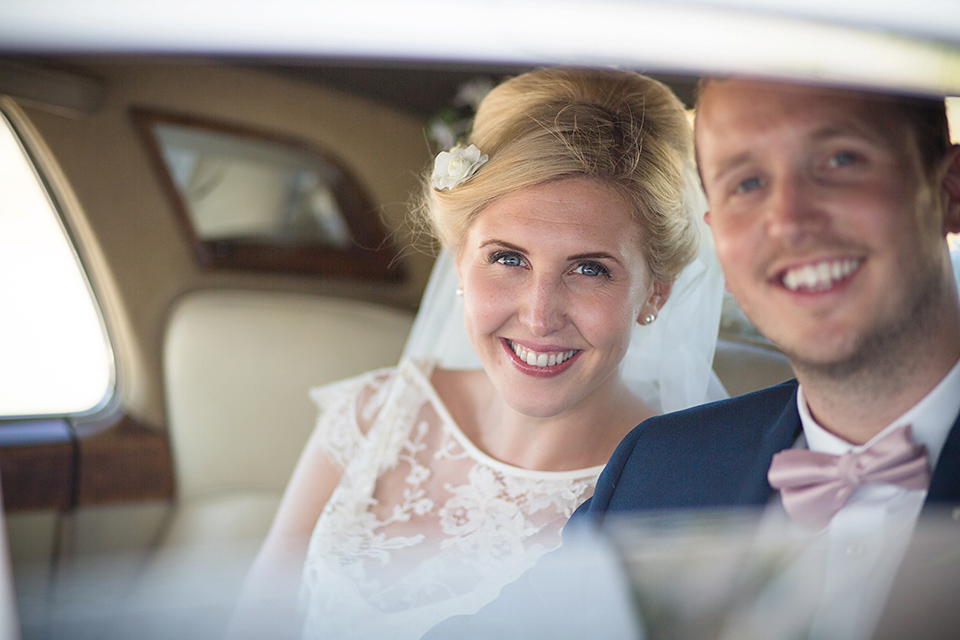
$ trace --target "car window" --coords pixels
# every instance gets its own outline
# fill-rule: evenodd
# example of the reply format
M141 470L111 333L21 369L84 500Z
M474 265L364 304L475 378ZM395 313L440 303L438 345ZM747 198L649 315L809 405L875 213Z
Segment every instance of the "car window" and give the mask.
M389 278L396 275L388 266L394 257L371 200L342 162L329 153L303 141L224 122L134 108L133 115L173 207L190 240L197 262L203 266Z
M956 144L960 144L960 97L952 96L946 98L946 105L952 140ZM950 247L954 270L959 284L960 282L960 233L954 233L948 235L948 242Z
M77 414L93 411L105 403L112 393L115 378L113 355L101 314L75 251L49 194L7 117L0 111L0 306L0 417Z

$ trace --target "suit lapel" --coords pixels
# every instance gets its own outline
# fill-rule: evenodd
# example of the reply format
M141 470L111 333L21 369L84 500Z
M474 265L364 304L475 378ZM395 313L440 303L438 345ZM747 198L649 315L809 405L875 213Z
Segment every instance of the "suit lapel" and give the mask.
M802 428L799 413L797 407L797 396L795 388L778 419L765 434L754 462L747 475L747 480L744 484L744 493L741 497L744 503L759 504L764 504L769 501L773 491L768 482L767 475L772 458L776 453L791 447L802 432Z
M958 416L945 442L932 478L925 505L938 505L943 506L944 503L960 503L960 416Z
M942 632L938 637L955 637L957 614L957 577L960 566L956 545L960 508L951 505L960 504L960 416L958 416L943 446L917 526L906 550L891 588L889 598L877 627L878 631L876 638L918 637L917 619L935 622L933 627Z

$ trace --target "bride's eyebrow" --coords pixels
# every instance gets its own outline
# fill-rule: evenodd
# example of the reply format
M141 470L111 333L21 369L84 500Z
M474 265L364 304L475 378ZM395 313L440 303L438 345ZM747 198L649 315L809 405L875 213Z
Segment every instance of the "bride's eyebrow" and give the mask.
M622 266L622 262L615 256L606 252L588 252L590 253L585 253L568 256L568 260L572 261L581 260L610 260Z
M609 260L623 267L622 261L615 256L607 252L599 251L590 252L571 255L567 257L567 261L590 260ZM525 249L512 243L497 239L489 239L480 243L479 248L482 249L491 246L510 250L525 254L528 252Z
M496 239L491 239L481 242L478 248L482 249L491 246L495 246L523 253L527 253L525 249L521 247L505 241Z

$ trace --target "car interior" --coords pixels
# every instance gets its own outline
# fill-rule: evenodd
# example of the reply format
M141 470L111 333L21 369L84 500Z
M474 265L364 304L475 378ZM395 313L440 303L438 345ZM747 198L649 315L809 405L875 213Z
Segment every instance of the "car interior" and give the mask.
M116 389L109 403L91 414L65 417L70 433L60 442L23 444L3 450L2 463L11 553L15 568L30 566L31 580L58 580L61 565L96 554L136 550L162 555L163 549L256 540L263 536L315 418L309 388L398 362L432 263L433 248L411 234L404 212L430 154L423 134L431 115L454 97L458 84L474 77L466 72L366 70L355 75L336 69L279 67L208 61L70 59L1 61L0 68L13 85L45 82L67 93L70 80L99 96L94 107L43 104L43 96L17 98L18 86L4 86L3 112L48 186L87 273L116 359ZM346 165L371 204L363 211L392 255L385 268L369 267L371 273L344 274L349 256L330 266L302 261L288 266L261 254L262 264L212 264L196 250L196 240L170 196L168 180L145 142L137 117L148 111L240 131L269 132L263 137L317 148ZM741 393L791 377L784 359L772 346L730 332L719 344L714 366L730 393ZM265 195L264 181L241 175L220 182L223 205L204 200L207 207L236 211L239 201L252 208ZM392 77L401 98L373 97L348 81L360 77L380 88ZM437 95L421 107L401 102L417 81ZM54 479L37 480L44 458L65 466ZM29 467L8 462L8 456L23 458L32 453ZM36 585L37 593L48 593L52 585ZM26 429L34 417L17 421Z
M58 353L32 371L0 355L0 387L40 384L39 399L0 389L0 470L12 593L0 592L23 637L101 637L107 627L121 637L137 627L144 611L164 610L199 637L198 628L215 634L228 611L316 418L308 389L399 361L437 250L407 216L420 176L436 152L428 130L457 103L458 90L479 78L490 82L555 59L544 56L507 61L397 60L386 56L248 55L151 51L60 50L7 44L0 35L0 127L15 159L0 158L0 167L16 161L57 238L87 311L75 311L32 276L53 268L44 245L33 245L16 220L0 221L0 233L24 255L16 265L0 261L0 291L6 308L22 310L21 324L0 325L0 351L24 348L23 362L37 362L45 343L86 322L98 342L99 366L62 377ZM793 377L784 355L753 331L729 300L720 331L713 367L730 395L747 393ZM676 64L659 64L653 71L692 108L699 75ZM49 398L73 375L92 389L79 401ZM21 205L6 188L0 194L0 219Z

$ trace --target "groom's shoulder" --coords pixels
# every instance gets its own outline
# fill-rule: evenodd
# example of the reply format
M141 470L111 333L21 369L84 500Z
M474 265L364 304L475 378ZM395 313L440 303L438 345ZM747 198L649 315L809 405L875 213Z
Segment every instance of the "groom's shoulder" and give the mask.
M786 413L797 414L796 406L797 380L789 380L777 385L742 395L652 417L637 425L622 441L607 466L649 470L700 464L722 456L727 463L740 459L745 463L757 450Z
M745 453L757 446L780 421L786 412L795 412L797 380L790 380L780 384L736 397L712 402L650 418L633 429L618 446L611 461L616 466L621 466L638 457L663 457L674 460L684 457L685 452L699 452L698 458L705 453L741 451Z
M638 426L635 430L639 434L645 432L672 431L680 426L688 433L694 433L702 429L711 429L724 425L756 426L759 422L776 420L796 397L797 383L795 378L777 385L731 398L712 402L682 410L653 417ZM685 435L682 431L676 435Z
M619 445L599 479L594 497L582 515L590 517L610 511L753 504L767 500L769 491L765 478L769 455L789 446L795 435L800 420L796 408L796 381L789 381L753 393L651 418L637 426Z

